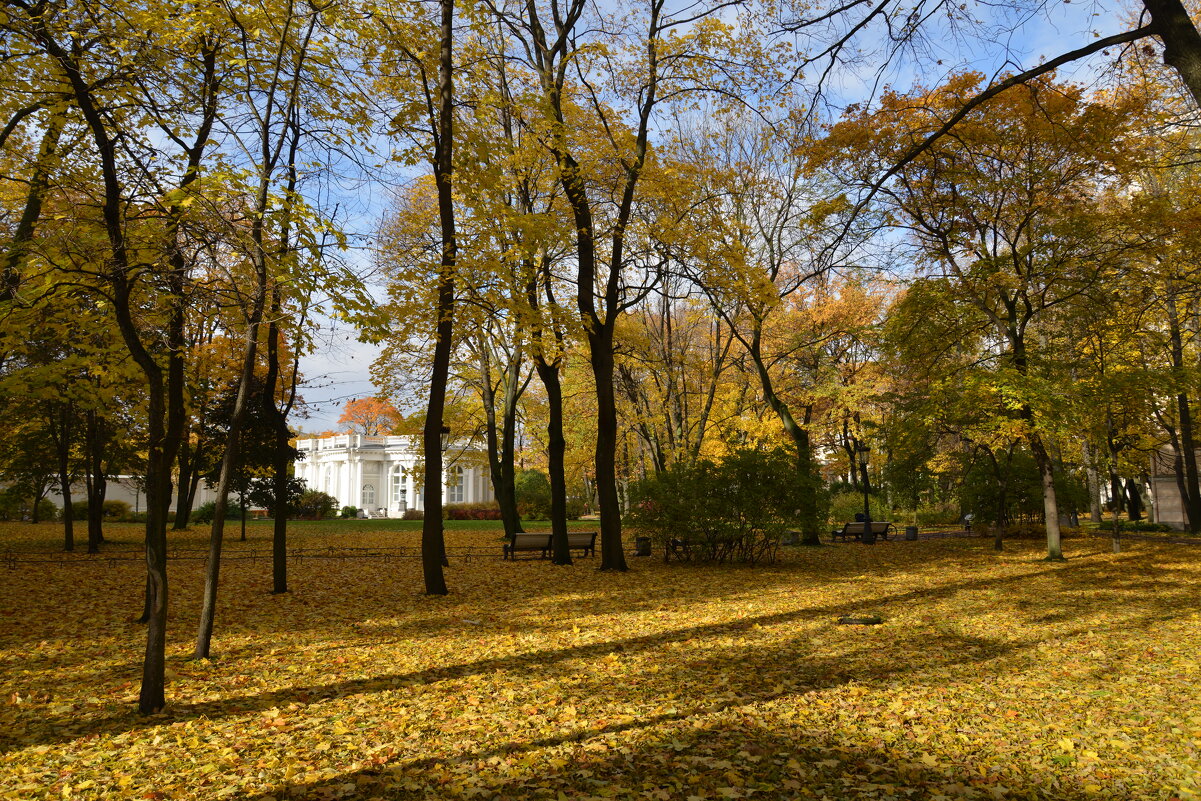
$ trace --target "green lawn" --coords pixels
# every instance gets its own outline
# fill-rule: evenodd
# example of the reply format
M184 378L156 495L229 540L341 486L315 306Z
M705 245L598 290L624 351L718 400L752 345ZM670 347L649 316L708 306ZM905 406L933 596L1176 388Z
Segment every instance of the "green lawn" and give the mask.
M172 562L169 710L148 720L133 712L145 634L131 619L140 612L143 572L138 561L78 556L0 568L0 798L323 799L612 798L687 799L753 798L902 799L914 798L1189 799L1201 790L1201 693L1196 689L1201 617L1201 549L1130 541L1124 554L1112 555L1104 540L1067 539L1065 564L1043 563L1038 542L1018 542L997 556L986 539L950 540L789 549L782 563L765 568L708 568L632 558L628 574L600 573L593 558L563 569L538 560L500 561L498 529L448 525L449 546L497 556L451 560L448 598L422 596L418 558L300 558L291 563L292 594L272 597L267 559L232 559L224 567L212 661L188 659L198 615L202 561L184 558ZM414 546L420 534L400 521L296 524L292 539L297 548ZM30 551L56 543L56 527L0 525L0 550ZM229 552L266 550L271 527L255 522L248 543L229 542ZM136 527L111 528L112 552L136 549ZM841 614L879 612L883 626L838 626ZM200 548L206 535L198 529L174 540Z

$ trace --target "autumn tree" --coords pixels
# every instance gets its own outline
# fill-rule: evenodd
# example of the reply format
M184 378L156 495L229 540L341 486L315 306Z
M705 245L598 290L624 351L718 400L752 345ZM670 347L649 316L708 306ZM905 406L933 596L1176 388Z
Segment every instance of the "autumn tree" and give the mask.
M953 136L941 139L897 173L881 190L902 229L911 237L930 279L941 283L946 301L992 330L988 348L1004 366L1007 401L1022 422L1022 435L1038 466L1042 480L1049 559L1062 559L1053 460L1047 440L1055 437L1054 384L1044 373L1053 355L1042 344L1054 311L1082 293L1099 279L1099 266L1122 245L1104 237L1097 190L1126 163L1123 133L1134 108L1091 101L1080 88L1042 80L1006 91L959 123ZM895 163L900 153L958 111L980 81L978 74L958 75L943 87L914 96L886 95L878 112L854 111L833 129L826 145L837 168L871 182L882 164Z
M583 0L574 0L563 7L530 3L513 5L490 4L492 11L514 38L513 55L531 75L539 94L537 130L557 166L559 179L574 225L575 301L588 349L597 399L595 468L601 523L601 569L626 570L622 547L616 464L618 430L614 356L616 324L638 293L629 291L644 280L637 254L630 252L628 239L641 183L650 163L652 130L664 108L737 85L739 95L753 85L754 64L768 68L772 58L738 36L739 29L719 19L724 3L703 4L675 14L660 0L650 0L645 5L612 11ZM607 31L603 47L593 31Z
M375 21L385 34L381 54L380 89L399 101L403 109L393 120L393 134L407 138L411 160L428 165L435 183L440 252L435 305L434 351L422 439L424 463L424 518L422 540L423 575L427 595L445 595L448 591L443 570L445 550L442 526L442 494L444 413L454 334L458 248L454 197L455 77L458 69L454 55L456 41L454 0L441 0L432 8L416 3L391 9L389 14L376 14ZM432 49L427 44L431 40L438 44Z
M347 402L337 422L341 425L347 425L352 432L367 436L379 436L391 433L401 419L401 415L390 402L383 398L373 397L372 398L354 399Z

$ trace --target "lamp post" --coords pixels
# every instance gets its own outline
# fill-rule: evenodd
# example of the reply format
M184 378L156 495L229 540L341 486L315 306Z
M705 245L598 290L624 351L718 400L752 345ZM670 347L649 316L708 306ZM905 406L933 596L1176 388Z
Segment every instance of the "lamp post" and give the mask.
M451 428L446 425L441 426L440 443L442 451L444 452L448 449L450 442Z
M868 461L870 450L868 446L861 443L855 448L858 455L864 498L864 526L862 540L864 544L875 544L876 538L872 526L869 495L870 490L868 472Z

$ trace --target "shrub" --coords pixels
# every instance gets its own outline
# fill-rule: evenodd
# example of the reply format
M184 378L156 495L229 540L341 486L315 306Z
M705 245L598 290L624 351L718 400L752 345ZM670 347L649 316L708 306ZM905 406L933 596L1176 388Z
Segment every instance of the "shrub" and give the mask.
M586 503L582 498L574 497L568 497L566 503L566 515L569 520L578 520L585 513L586 507Z
M406 509L402 517L403 520L424 520L424 513L422 510L412 509Z
M962 520L957 504L953 503L924 503L917 509L917 526L958 525Z
M120 500L105 500L103 503L103 518L107 521L124 521L132 518L132 506L128 502Z
M341 508L340 517L343 519L353 519L358 517L359 509L356 507L347 505Z
M840 528L843 523L857 521L864 510L864 500L862 491L844 491L830 496L829 521L832 527ZM869 502L872 520L891 520L891 513L886 507L882 499L875 495L869 495Z
M634 509L629 518L635 529L663 545L672 539L687 537L693 559L709 562L743 562L774 561L781 537L788 528L795 525L798 517L797 500L805 483L797 473L796 461L791 452L781 448L767 453L741 448L719 463L702 461L692 465L678 465L639 484L634 491Z
M136 520L131 506L127 501L110 499L103 502L102 507L102 516L105 521L122 521L127 522ZM72 519L82 521L87 519L88 507L88 500L81 500L72 502Z
M501 520L501 515L499 504L494 501L489 502L455 503L443 504L443 519L454 520Z
M1127 521L1120 521L1120 530L1124 532L1169 532L1173 531L1172 527L1164 524L1147 521ZM1101 531L1108 529L1112 529L1112 522L1106 522L1099 527Z
M515 479L514 488L519 516L523 519L534 520L545 520L551 518L551 485L546 474L537 470L525 470L518 473Z
M323 492L317 491L306 491L297 499L296 512L299 517L319 520L329 516L337 507L337 499Z
M189 518L190 523L208 524L212 522L215 516L215 501L209 501L193 510ZM225 520L235 520L239 519L241 514L239 505L235 503L228 503L226 509Z
M32 519L30 498L25 497L20 493L11 490L0 495L0 520L9 521L19 521ZM50 500L43 498L37 502L38 520L43 521L53 521L58 519L59 511L57 506Z

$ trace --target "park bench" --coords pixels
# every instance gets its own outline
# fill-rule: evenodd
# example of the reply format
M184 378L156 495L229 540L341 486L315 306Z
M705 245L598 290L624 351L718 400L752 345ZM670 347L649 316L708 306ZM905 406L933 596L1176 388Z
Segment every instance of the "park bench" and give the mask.
M597 536L597 532L568 532L568 546L570 551L580 550L582 556L595 556L595 545Z
M505 559L514 558L517 552L539 552L542 558L547 558L553 550L552 535L548 533L516 533L506 541L503 547L503 555ZM595 556L595 544L597 536L597 532L568 532L568 546L571 551L579 550L583 556Z
M517 533L508 538L503 547L503 559L515 558L517 552L537 552L541 554L541 558L546 558L549 552L551 535L544 533Z
M862 540L866 524L862 522L846 522L841 529L832 531L832 539L842 538L845 542L849 536L857 540ZM872 521L871 526L872 533L878 538L887 540L890 532L895 534L897 530L893 523L884 521Z

